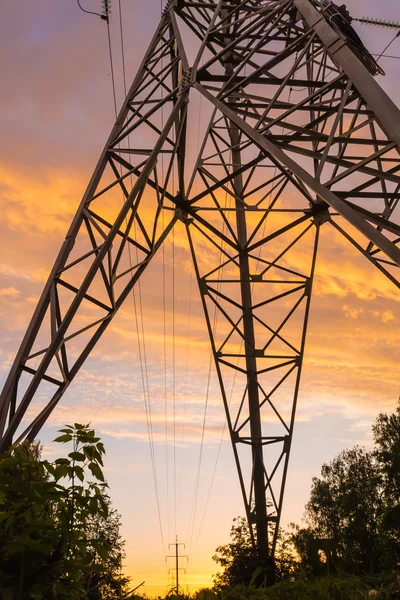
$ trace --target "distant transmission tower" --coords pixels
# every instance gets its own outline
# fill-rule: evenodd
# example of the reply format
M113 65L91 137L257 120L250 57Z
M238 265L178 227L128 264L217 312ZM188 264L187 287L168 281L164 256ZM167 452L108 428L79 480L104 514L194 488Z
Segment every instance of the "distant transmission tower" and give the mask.
M373 77L382 71L352 28L348 11L324 0L169 0L59 253L1 395L1 451L15 439L35 438L119 309L177 222L184 224L196 274L247 515L254 542L263 557L273 557L282 510L302 367L320 230L329 227L342 235L399 288L400 112ZM192 157L198 124L192 109L201 100L201 121L209 119L197 157ZM91 322L77 318L90 306ZM212 316L216 306L220 326L215 329ZM241 396L230 398L233 381ZM35 412L32 401L40 396L41 408ZM27 407L34 416L27 422Z

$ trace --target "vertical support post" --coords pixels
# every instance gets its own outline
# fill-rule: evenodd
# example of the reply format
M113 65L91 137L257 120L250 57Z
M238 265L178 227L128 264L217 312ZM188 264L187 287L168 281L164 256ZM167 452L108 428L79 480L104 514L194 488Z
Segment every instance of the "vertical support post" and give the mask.
M266 559L269 555L267 517L265 495L264 470L259 394L257 378L257 361L255 355L255 338L252 305L252 299L249 262L248 254L246 250L247 241L246 213L243 202L243 178L241 173L233 178L233 185L236 197L235 201L237 232L240 249L239 254L240 278L241 297L243 309L243 329L245 340L244 344L248 389L247 387L252 445L252 453L255 511L255 521L257 536L257 546L260 557ZM239 128L231 121L230 126L230 133L232 148L232 168L234 172L242 167L241 154L239 147L240 139Z
M255 339L252 306L252 299L248 253L246 249L248 241L247 237L246 216L243 200L243 178L241 173L234 177L232 183L235 193L235 211L239 251L240 280L241 296L243 311L243 330L245 341L244 345L247 376L247 389L249 409L251 439L253 484L254 488L254 513L251 513L251 505L248 512L255 521L258 553L262 560L267 560L269 556L267 515L264 476L264 468L259 394L257 374L257 361L255 355ZM231 120L229 131L231 145L232 171L236 171L242 167L240 145L240 130ZM233 75L233 64L229 59L234 57L229 52L225 57L225 71L227 75ZM225 30L233 32L236 27L230 28L228 24ZM234 103L238 100L234 96L229 100ZM223 17L227 16L225 9L222 13ZM225 44L230 44L228 36Z

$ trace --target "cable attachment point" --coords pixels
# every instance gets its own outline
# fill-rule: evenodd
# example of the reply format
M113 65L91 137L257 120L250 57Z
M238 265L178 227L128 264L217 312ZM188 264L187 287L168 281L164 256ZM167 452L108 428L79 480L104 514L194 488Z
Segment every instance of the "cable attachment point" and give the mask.
M111 0L102 0L102 8L103 12L101 15L101 19L102 19L108 22L109 21L109 17L111 13Z

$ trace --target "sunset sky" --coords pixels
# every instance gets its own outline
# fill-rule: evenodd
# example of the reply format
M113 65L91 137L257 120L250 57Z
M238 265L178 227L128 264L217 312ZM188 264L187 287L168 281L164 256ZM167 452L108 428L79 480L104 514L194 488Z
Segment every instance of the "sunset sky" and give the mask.
M164 299L160 293L161 253L149 267L141 286L155 449L155 472L159 495L159 520L144 406L133 301L127 301L41 433L45 456L52 458L59 450L53 442L58 427L71 422L90 422L101 435L107 448L106 473L114 505L122 514L122 534L127 542L126 570L135 586L146 580L145 591L150 595L164 592L173 581L167 571L173 567L168 546L177 535L189 560L182 584L193 590L211 583L211 576L217 569L211 558L217 546L228 542L232 519L244 511L214 369L208 382L210 352L201 305L182 232L178 224L175 254L175 331L173 335L172 292L173 269L171 240L166 244L164 258L166 281L164 337ZM106 25L97 17L81 13L75 0L4 0L0 27L2 90L1 100L0 223L0 381L2 385L54 260L114 120ZM282 525L301 521L312 478L318 474L322 463L352 444L371 445L371 423L379 411L393 411L399 395L399 291L330 227L322 227L309 331ZM122 0L127 77L129 84L160 18L160 0ZM348 0L347 5L353 15L398 20L398 0ZM117 0L112 0L111 32L115 63L118 104L123 101L123 93ZM382 58L380 62L387 74L379 82L395 101L400 102L400 59ZM370 52L379 54L393 36L393 31L355 25ZM176 362L176 425L172 421L172 366L174 337ZM208 402L201 468L198 472L206 395ZM87 10L101 11L100 0L81 0ZM388 49L389 56L400 56L400 37ZM169 405L167 427L164 414L165 379Z

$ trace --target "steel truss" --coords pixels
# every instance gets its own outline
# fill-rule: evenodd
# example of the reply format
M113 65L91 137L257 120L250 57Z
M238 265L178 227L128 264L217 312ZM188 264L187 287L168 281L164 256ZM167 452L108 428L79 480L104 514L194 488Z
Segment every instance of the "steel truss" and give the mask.
M4 387L0 401L1 451L15 439L34 439L178 219L185 224L212 347L246 511L255 542L263 556L274 554L281 513L300 382L320 228L325 222L342 234L399 288L400 113L369 72L350 42L328 19L317 0L170 0L126 99L60 251ZM202 97L204 112L210 118L197 158L190 165L188 140L192 123L189 99ZM196 57L190 64L187 52L197 45ZM33 402L39 395L43 404L35 411ZM82 313L92 315L80 326Z

